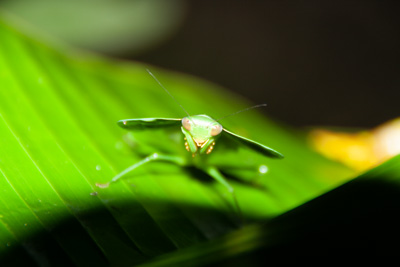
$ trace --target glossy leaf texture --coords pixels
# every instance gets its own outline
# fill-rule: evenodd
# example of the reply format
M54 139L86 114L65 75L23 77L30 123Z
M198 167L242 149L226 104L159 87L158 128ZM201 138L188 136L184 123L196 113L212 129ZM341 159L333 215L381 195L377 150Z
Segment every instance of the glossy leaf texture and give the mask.
M59 45L51 46L18 31L3 18L0 22L0 218L0 245L1 265L104 266L130 266L146 262L153 257L210 240L238 229L240 223L234 210L231 197L224 188L202 173L164 163L156 163L146 166L106 189L97 188L94 184L108 182L113 176L142 158L143 154L156 152L187 153L183 146L177 146L171 140L183 140L183 134L160 130L142 131L128 138L124 137L127 131L117 126L116 122L124 118L171 117L185 116L179 106L166 94L146 71L147 66L136 63L118 62L72 50ZM213 164L227 168L226 174L234 188L246 222L264 221L275 217L345 182L351 175L351 171L341 165L328 161L310 150L300 137L290 129L282 127L254 111L227 118L223 123L234 132L276 149L286 155L284 160L273 160L231 143L217 146L210 160ZM217 118L250 105L236 96L212 84L195 78L149 67L164 85L191 114L208 114ZM263 173L258 172L259 166L263 166Z

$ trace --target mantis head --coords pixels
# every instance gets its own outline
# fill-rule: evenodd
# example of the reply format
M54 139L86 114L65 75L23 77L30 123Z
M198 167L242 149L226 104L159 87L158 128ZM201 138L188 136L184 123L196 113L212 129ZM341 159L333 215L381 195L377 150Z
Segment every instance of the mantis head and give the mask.
M219 136L223 129L222 125L210 117L206 115L193 115L195 116L185 117L182 120L182 126L181 128L186 140L185 145L186 149L194 155L198 152L202 154L206 153L207 154L211 153L215 144L215 139Z

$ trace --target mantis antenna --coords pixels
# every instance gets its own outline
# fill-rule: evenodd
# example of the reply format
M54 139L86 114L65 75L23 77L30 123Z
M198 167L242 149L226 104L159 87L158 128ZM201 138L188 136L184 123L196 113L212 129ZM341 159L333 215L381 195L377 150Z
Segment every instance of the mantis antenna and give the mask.
M190 119L191 117L184 107L180 104L180 103L161 83L149 69L146 69L146 70L160 86L165 90L168 94L182 109L188 116Z
M228 117L232 116L245 111L261 107L264 107L268 105L264 103L265 104L260 104L249 107L238 111L215 120L217 122Z

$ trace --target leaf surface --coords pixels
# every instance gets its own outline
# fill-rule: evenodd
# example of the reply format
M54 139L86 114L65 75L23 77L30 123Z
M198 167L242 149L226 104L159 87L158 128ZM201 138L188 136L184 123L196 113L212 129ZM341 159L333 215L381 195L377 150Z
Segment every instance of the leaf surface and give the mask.
M232 200L224 188L198 172L164 163L156 163L146 166L106 189L97 188L94 184L107 182L114 176L143 157L143 153L153 153L162 150L179 153L187 153L183 146L177 146L171 140L182 140L184 136L162 131L141 131L125 142L126 131L117 126L116 122L124 118L169 117L182 117L182 111L147 73L145 66L137 63L117 62L59 47L56 49L18 31L5 20L0 20L0 27L0 186L0 252L4 263L21 263L43 265L48 262L58 266L67 264L107 266L112 265L127 266L142 263L156 256L212 239L238 229L238 216L234 213ZM247 222L268 220L346 181L352 172L341 165L328 161L310 150L304 142L291 130L280 126L256 112L249 112L223 122L234 132L275 148L286 156L285 160L274 161L233 144L216 148L209 160L222 168L226 168ZM183 75L151 68L173 95L193 114L211 113L217 117L250 105L239 98L212 84ZM258 172L259 165L269 169L264 175Z

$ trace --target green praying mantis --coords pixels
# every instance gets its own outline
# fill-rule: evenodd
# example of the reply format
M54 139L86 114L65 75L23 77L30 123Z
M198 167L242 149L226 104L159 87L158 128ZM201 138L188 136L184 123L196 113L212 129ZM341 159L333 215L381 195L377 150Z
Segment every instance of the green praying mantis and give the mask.
M216 120L206 115L190 115L183 107L148 69L147 71L155 80L177 103L187 115L185 118L148 118L126 119L118 121L118 125L124 129L136 131L143 130L162 129L172 127L180 128L184 136L184 145L186 150L190 153L191 157L183 157L174 155L155 153L151 154L124 170L114 177L108 183L102 184L98 183L95 185L101 188L105 188L139 167L151 162L158 161L168 162L182 166L193 166L203 171L225 187L232 196L237 210L241 216L241 211L237 201L234 189L217 167L207 163L207 158L217 144L220 138L227 138L236 142L265 156L272 158L284 158L282 154L275 150L262 144L231 132L225 128ZM222 118L225 118L243 111L263 106L266 104L261 104L234 113Z

